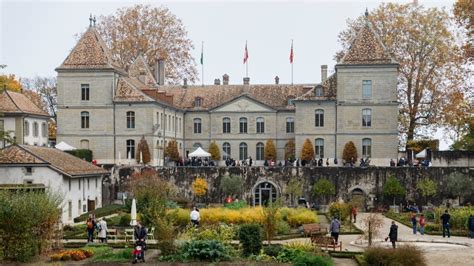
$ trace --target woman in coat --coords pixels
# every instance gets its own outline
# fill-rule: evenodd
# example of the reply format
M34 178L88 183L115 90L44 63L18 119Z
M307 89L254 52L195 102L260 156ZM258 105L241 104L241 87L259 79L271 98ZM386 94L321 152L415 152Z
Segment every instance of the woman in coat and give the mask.
M98 238L100 239L101 243L106 243L107 241L107 233L108 227L107 229L107 224L104 218L103 218L99 221L98 226Z

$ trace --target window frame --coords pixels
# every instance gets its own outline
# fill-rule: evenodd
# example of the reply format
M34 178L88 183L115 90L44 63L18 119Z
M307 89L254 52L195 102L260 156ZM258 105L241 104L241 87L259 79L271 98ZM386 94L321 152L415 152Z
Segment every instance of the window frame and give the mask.
M287 117L286 120L286 133L294 133L294 117Z
M202 105L202 101L204 100L200 97L195 97L194 102L194 107L196 108L200 108Z
M265 156L265 152L264 148L265 146L262 142L258 142L256 145L256 160L264 160Z
M259 134L264 134L265 132L265 119L262 117L257 117L256 120L256 133Z
M372 125L372 109L370 108L366 108L362 109L362 127L367 128L371 127Z
M371 158L372 156L372 139L370 138L363 138L362 141L362 156L367 158Z
M372 80L362 80L362 99L371 99L372 97Z
M324 127L324 110L322 109L316 109L315 112L315 127Z
M240 117L239 120L239 133L242 134L247 134L248 132L248 119L245 117Z
M30 135L30 125L29 121L26 121L25 119L24 124L24 136L27 137Z
M248 144L244 142L241 142L239 145L239 159L240 161L245 160L248 158Z
M225 134L230 134L231 132L231 119L228 117L224 117L222 120L222 133Z
M135 140L133 139L127 139L126 142L126 153L127 159L135 159L135 153L136 149ZM130 152L130 158L128 155Z
M90 101L90 84L81 84L81 101Z
M315 96L318 97L322 97L324 95L322 86L317 86L315 89Z
M46 122L42 122L41 127L41 134L43 138L44 138L48 137L48 133L47 133L48 131L47 124Z
M315 158L324 158L324 139L322 138L319 138L315 139Z
M34 121L33 124L33 137L38 137L39 135L39 127L38 122Z
M81 117L81 129L86 129L90 128L90 113L87 111L81 111L80 115Z
M224 159L222 160L226 160L228 158L230 159L232 157L231 154L231 147L230 143L226 142L225 141L222 145L222 149L224 153L222 158Z
M194 118L193 121L193 130L194 134L201 134L202 132L202 119L200 118Z
M135 121L135 112L133 111L127 111L126 114L126 125L127 129L135 129L136 124Z

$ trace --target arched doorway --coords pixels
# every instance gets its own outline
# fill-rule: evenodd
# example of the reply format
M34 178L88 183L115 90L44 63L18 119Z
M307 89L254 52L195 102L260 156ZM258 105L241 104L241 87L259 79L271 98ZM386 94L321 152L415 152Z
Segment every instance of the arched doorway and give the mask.
M355 188L351 191L350 196L350 200L351 204L353 204L358 207L359 210L366 210L367 206L367 204L366 200L367 200L366 194L362 189L358 188Z
M258 183L254 186L253 191L253 202L254 206L258 206L261 205L266 206L270 202L275 202L278 196L278 191L276 185L272 182L268 181L265 181Z

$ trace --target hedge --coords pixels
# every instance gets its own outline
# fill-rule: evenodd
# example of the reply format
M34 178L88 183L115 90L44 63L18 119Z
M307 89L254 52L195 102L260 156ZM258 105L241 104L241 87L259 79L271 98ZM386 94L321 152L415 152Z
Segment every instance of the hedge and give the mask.
M84 149L78 149L74 150L70 150L64 151L72 155L81 159L84 159L89 162L92 162L93 158L93 154L92 150Z

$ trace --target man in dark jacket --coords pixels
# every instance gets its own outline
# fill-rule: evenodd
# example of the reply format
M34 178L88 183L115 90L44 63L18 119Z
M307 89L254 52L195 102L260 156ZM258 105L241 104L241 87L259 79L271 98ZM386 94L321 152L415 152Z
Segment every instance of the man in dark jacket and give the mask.
M145 262L145 251L144 253L145 247L147 245L145 245L147 237L147 229L142 225L141 224L139 220L137 220L137 224L134 229L134 237L136 242L141 242L143 245L142 254L143 262Z
M474 215L471 214L468 220L468 228L470 232L470 235L471 239L474 238Z
M448 238L450 238L450 216L447 209L445 212L441 217L443 232L443 239L445 236L446 230L447 232Z
M388 237L390 239L393 248L396 248L396 244L398 233L398 226L394 223L396 222L392 221L392 226L391 224L390 231Z

